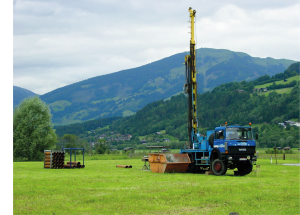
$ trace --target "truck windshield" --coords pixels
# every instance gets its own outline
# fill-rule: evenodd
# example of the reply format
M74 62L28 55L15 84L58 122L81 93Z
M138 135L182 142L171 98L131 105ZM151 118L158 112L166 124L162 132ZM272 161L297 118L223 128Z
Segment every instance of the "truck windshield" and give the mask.
M226 128L226 139L229 140L253 140L253 137L251 128Z

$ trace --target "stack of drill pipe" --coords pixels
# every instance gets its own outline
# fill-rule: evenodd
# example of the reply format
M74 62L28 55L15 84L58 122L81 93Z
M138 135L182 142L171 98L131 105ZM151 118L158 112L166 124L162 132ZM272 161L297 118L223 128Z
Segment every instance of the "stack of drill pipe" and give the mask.
M64 152L55 152L47 151L43 153L45 154L44 162L44 167L46 168L50 168L50 166L54 169L60 169L64 168L64 156L65 158ZM51 155L52 153L52 157Z
M44 168L50 168L51 160L51 152L50 151L46 151L45 153L44 151Z
M70 166L70 164L66 164L62 165L65 167L63 168L75 168L77 166L75 164L71 164L71 167Z
M76 166L76 168L80 168L81 167L80 162L73 161L71 162L70 161L66 163L70 165L70 162L71 164Z

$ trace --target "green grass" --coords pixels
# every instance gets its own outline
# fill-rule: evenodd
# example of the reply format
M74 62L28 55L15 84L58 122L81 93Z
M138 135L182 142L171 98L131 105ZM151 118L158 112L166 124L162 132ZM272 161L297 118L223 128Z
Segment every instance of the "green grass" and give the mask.
M128 110L124 110L122 114L123 114L123 117L130 116L135 114L135 112Z
M299 214L299 166L286 166L271 164L269 159L261 159L256 163L261 165L260 176L250 174L242 177L233 176L233 171L229 170L225 176L219 176L196 174L160 174L141 170L143 163L140 159L123 159L120 154L119 160L104 160L105 156L100 160L92 160L87 155L84 169L43 169L43 162L14 162L13 208L15 214L228 214L233 211L242 214ZM132 165L133 169L115 168L118 164ZM280 161L280 164L294 162L294 160Z
M289 87L291 88L286 88L280 89L272 90L265 92L260 93L257 95L263 95L268 96L270 92L274 92L274 91L278 93L279 94L285 94L283 93L287 94L291 94L290 93L293 87Z
M279 81L275 81L275 82L277 85L280 84L287 84L293 81L294 80L299 81L300 76L298 76L300 75L288 78L286 82L284 82L284 80ZM271 83L267 83L262 85L258 85L254 87L257 89L258 88L266 88L274 83L272 81Z
M89 115L89 111L87 110L80 110L82 111L74 112L73 113L68 115L69 116L64 116L62 119L62 123L59 124L61 125L66 125L76 123L82 122L81 121L82 118L87 116Z
M64 111L65 107L70 106L72 103L66 100L59 100L61 101L57 101L50 104L50 105L54 112L63 111Z
M92 104L96 104L101 102L116 101L117 101L121 98L119 97L115 97L113 98L109 98L101 100L96 100L91 102Z

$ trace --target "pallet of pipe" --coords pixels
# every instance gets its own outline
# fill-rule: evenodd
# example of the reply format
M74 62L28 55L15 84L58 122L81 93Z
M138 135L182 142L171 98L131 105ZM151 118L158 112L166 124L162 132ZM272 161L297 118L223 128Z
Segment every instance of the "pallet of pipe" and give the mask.
M65 152L62 150L44 150L44 168L49 169L60 169L64 168L64 164Z

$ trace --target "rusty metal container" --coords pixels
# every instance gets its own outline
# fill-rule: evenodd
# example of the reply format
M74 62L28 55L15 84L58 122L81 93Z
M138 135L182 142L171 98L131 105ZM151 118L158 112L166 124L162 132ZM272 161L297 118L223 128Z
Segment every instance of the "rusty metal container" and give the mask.
M188 154L167 154L149 153L148 155L149 159L149 162L151 169L152 172L161 173L184 173L187 171L188 167L191 162L189 158Z

